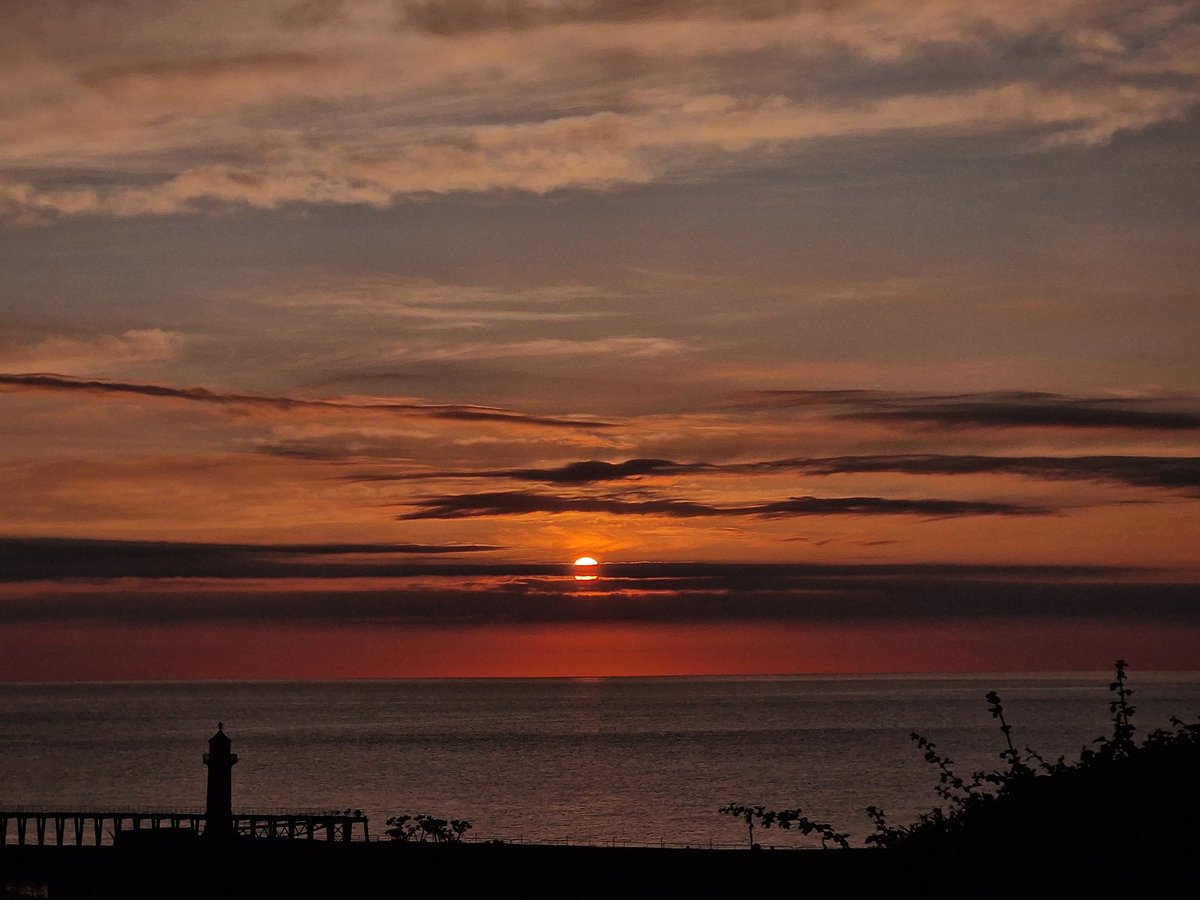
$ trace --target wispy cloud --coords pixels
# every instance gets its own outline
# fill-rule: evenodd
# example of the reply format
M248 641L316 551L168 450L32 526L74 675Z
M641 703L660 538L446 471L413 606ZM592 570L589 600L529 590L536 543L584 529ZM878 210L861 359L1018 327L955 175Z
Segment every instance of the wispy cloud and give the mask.
M735 403L749 409L811 409L853 420L959 428L1028 428L1125 429L1174 431L1200 429L1200 414L1193 399L1102 397L1076 397L1044 392L1001 392L976 394L910 395L873 391L843 391L773 390L744 395Z
M728 516L755 516L769 518L845 515L859 516L914 515L929 518L992 515L1048 515L1055 511L1045 508L986 501L966 501L934 498L900 499L873 497L850 497L820 498L808 496L744 506L719 506L679 499L630 500L610 497L565 497L533 492L509 491L442 496L413 501L418 510L401 516L403 520L442 519L521 515L533 513L602 513L612 515L660 516L670 518L698 518Z
M679 341L663 338L628 336L614 336L594 338L567 339L551 338L505 342L438 343L432 346L396 349L395 359L420 361L502 359L506 358L529 359L590 356L648 358L678 355L683 352L683 346Z
M189 339L179 332L155 328L128 330L116 335L51 334L31 343L0 342L0 366L10 369L41 372L66 372L75 375L92 375L139 364L168 362L177 359L185 349Z
M77 379L48 374L0 374L0 389L36 391L83 392L98 394L130 394L221 406L269 408L279 410L310 410L349 413L377 413L460 421L493 421L553 428L598 429L610 427L609 423L588 420L534 416L502 409L448 404L436 404L310 399L213 392L202 388L181 388L164 385Z
M400 0L396 5L401 22L406 26L443 35L485 30L525 30L556 25L579 23L648 22L677 19L730 21L747 20L778 20L798 11L803 5L797 0L663 0L572 0L551 3L546 0L450 0L446 3L427 0Z
M1055 480L1112 481L1139 487L1200 490L1200 457L1104 456L1076 457L1008 457L923 454L899 456L860 456L774 461L758 465L768 468L791 468L811 474L827 475L890 472L925 475L1003 474Z
M344 476L349 480L369 481L483 478L579 485L659 476L710 475L721 477L777 472L793 472L824 476L888 472L918 475L951 475L998 474L1053 480L1112 481L1140 487L1200 490L1200 457L1136 456L994 456L935 454L907 454L798 458L732 463L683 463L662 459L631 459L615 463L599 460L574 462L555 467L473 471L427 471L392 474L372 473Z
M1105 143L1118 133L1181 119L1198 103L1194 5L1161 0L1135 11L1117 0L1033 4L855 1L822 4L696 0L642 3L460 0L394 3L372 0L256 6L204 0L191 6L95 3L86 11L54 3L10 16L6 81L15 85L0 133L0 211L17 220L80 215L136 216L174 214L227 206L273 209L292 204L362 204L381 207L415 195L449 192L599 190L664 180L704 178L730 165L763 164L809 144L873 136L990 134L1027 149ZM915 74L950 59L954 76L932 82Z
M246 301L271 308L317 315L336 314L339 319L386 323L393 329L402 324L408 331L419 332L478 329L514 324L524 326L538 322L554 326L575 322L592 322L618 315L611 307L613 293L593 286L571 283L507 289L487 285L443 283L419 278L336 281L318 288L308 284L282 286L278 296L263 297L261 289L255 291ZM421 350L407 355L420 355Z
M480 567L466 589L461 580L468 567L457 567L454 580L425 575L385 580L377 586L332 583L308 584L141 580L133 591L129 582L9 586L0 607L0 624L89 622L149 626L168 624L267 622L279 627L298 624L484 628L501 624L595 622L660 623L707 622L876 622L898 624L937 620L1010 619L1197 623L1196 583L1159 583L1143 573L1100 568L928 566L759 566L653 566L629 567L580 586L568 572L523 571L510 566L504 574L488 574L489 567Z
M501 549L492 545L380 543L246 544L51 538L8 538L0 538L0 580L13 582L41 580L139 578L344 578L383 574L396 575L405 572L404 564L379 562L378 557L431 556L480 553Z
M699 152L712 158L707 167L719 166L722 157L767 152L773 147L864 135L921 132L964 134L993 131L1048 132L1056 143L1103 143L1118 132L1182 117L1197 102L1190 92L1167 88L1092 88L1067 96L1039 86L1019 84L936 97L908 96L884 99L857 109L800 104L783 97L702 96L630 113L608 111L548 120L534 125L484 125L445 133L393 133L385 158L372 158L384 148L367 149L335 143L313 152L297 138L284 138L268 159L249 164L210 163L191 167L151 186L49 188L26 182L0 182L0 209L13 214L140 216L198 212L216 204L275 209L292 204L348 204L385 207L411 195L511 190L542 194L568 189L598 190L682 177Z

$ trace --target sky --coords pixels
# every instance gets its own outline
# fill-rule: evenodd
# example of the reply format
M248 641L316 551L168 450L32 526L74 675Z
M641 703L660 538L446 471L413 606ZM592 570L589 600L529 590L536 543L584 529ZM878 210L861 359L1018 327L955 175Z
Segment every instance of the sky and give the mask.
M1119 656L1138 669L1200 669L1200 2L1190 0L605 0L0 0L0 681L1104 670ZM595 580L577 580L570 562L585 554L600 560Z

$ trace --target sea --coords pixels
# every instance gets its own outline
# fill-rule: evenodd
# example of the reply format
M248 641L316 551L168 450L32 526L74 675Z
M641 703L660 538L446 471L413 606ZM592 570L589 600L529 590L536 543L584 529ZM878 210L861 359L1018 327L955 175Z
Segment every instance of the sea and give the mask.
M712 847L744 846L748 836L743 822L717 810L728 803L795 809L850 833L856 846L872 829L864 808L880 806L893 823L906 823L938 804L935 772L909 737L915 731L932 740L962 774L1002 767L1003 738L983 696L998 691L1017 746L1071 760L1096 737L1111 733L1109 672L1041 675L698 677L290 682L102 683L0 685L0 808L203 810L207 774L200 758L221 721L240 759L234 770L234 811L361 809L369 818L372 839L384 837L387 816L422 813L472 822L467 838L520 842ZM1130 676L1139 734L1168 726L1171 715L1193 722L1200 716L1200 673L1134 673ZM759 829L755 837L766 846L791 847L812 844L792 832Z

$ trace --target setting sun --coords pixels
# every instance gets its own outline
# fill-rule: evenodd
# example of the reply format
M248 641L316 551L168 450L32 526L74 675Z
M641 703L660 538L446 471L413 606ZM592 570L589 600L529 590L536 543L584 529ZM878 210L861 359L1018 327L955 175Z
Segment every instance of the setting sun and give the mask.
M574 578L579 581L590 581L595 580L599 577L591 572L585 570L589 567L596 567L598 564L597 560L589 556L583 556L576 559L572 565L577 569L584 568L585 572L583 573L577 571Z

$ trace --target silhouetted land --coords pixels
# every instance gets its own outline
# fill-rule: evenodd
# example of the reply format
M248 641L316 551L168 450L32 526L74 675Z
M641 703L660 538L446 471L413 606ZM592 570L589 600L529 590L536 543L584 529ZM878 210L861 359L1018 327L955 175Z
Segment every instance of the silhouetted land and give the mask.
M0 863L11 892L21 883L46 886L50 898L291 898L478 897L508 894L523 898L718 897L883 896L908 895L981 898L1078 897L1195 897L1197 867L1191 853L1115 859L1106 853L1065 851L1035 846L1025 853L971 854L882 850L741 851L480 844L358 843L346 845L283 841L243 840L221 848L190 841L173 847L3 848Z

